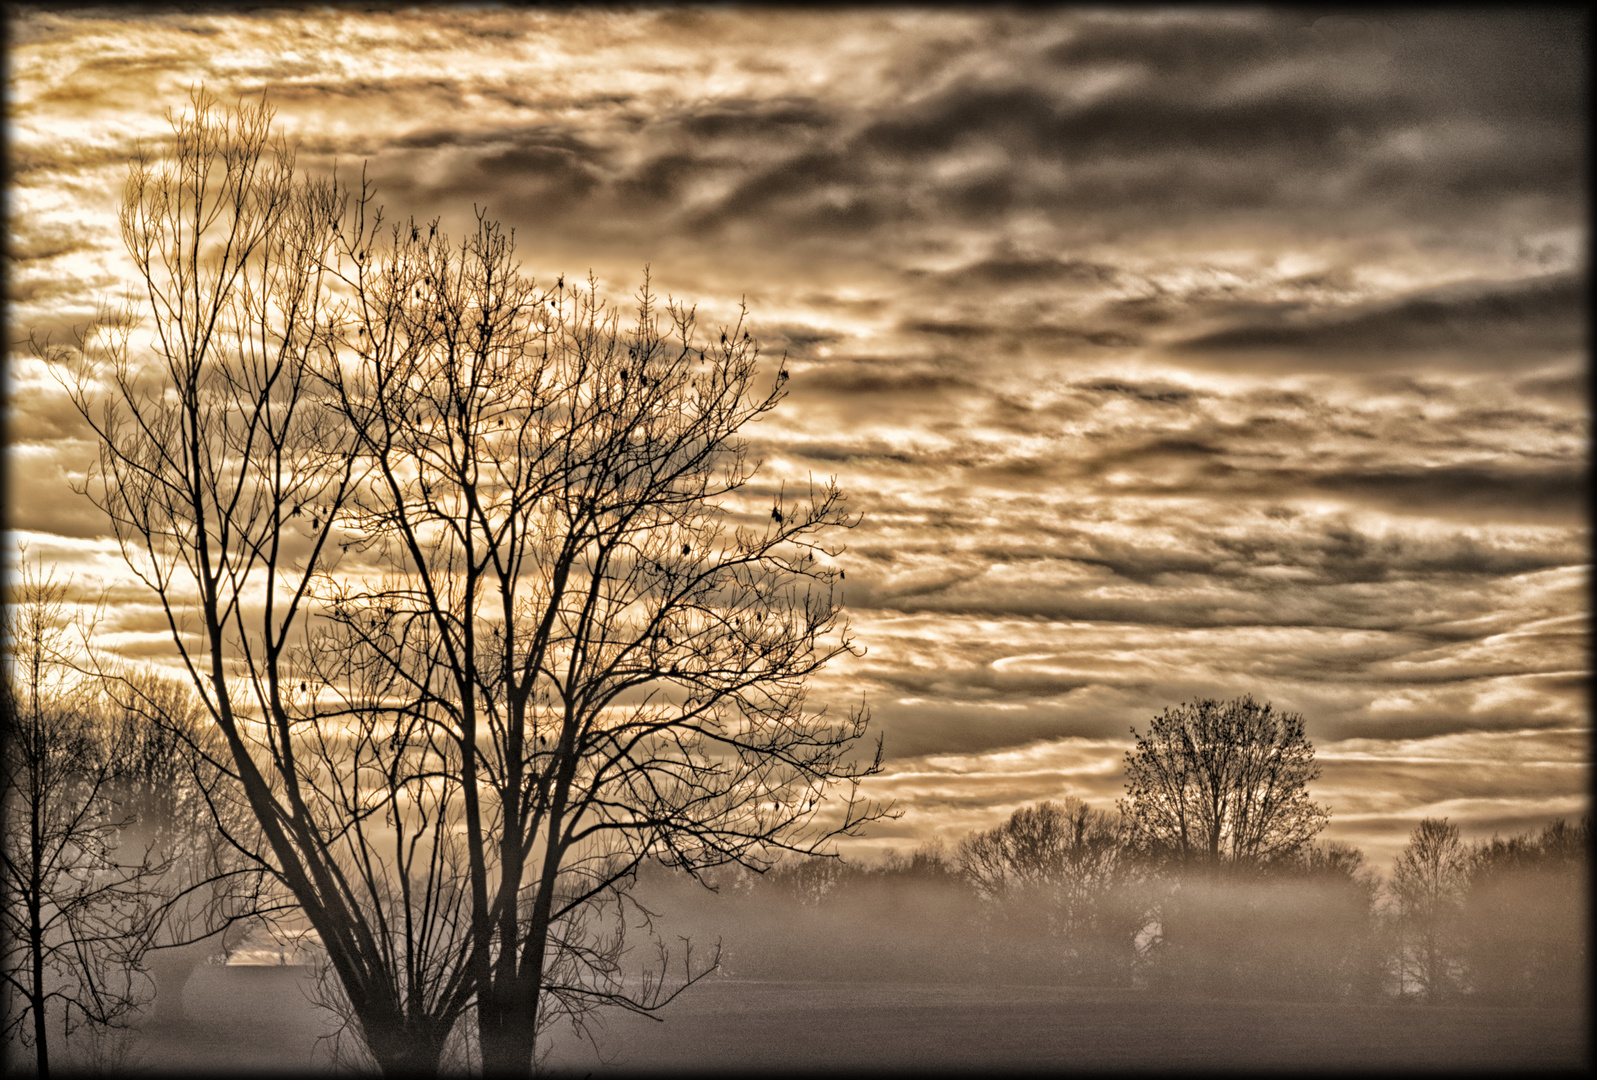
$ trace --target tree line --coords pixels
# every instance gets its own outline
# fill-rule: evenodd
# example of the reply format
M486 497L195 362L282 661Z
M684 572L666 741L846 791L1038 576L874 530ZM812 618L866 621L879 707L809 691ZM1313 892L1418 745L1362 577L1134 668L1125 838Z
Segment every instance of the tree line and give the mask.
M726 927L725 972L747 978L1029 982L1124 988L1166 994L1275 999L1569 1004L1581 1000L1586 980L1589 822L1558 819L1539 831L1467 844L1447 819L1422 819L1383 881L1354 846L1317 840L1330 812L1308 800L1307 783L1318 774L1300 717L1244 697L1229 702L1201 701L1162 712L1126 756L1126 796L1109 812L1072 797L1020 807L1001 825L965 835L951 851L937 843L867 864L815 859L787 861L767 875L728 874L719 881L723 897L697 927L704 934ZM647 895L675 917L692 922L695 904L668 873L651 876Z
M951 850L933 844L866 863L811 859L787 861L765 876L729 872L715 879L720 894L710 903L665 871L645 875L639 899L686 932L722 938L722 971L733 978L857 981L971 982L1057 984L1184 996L1320 1001L1484 1002L1514 1005L1570 1005L1584 1000L1588 963L1587 922L1588 824L1559 819L1541 830L1469 844L1458 842L1437 890L1402 869L1436 834L1458 838L1456 825L1430 818L1415 829L1391 876L1378 878L1356 848L1334 842L1308 845L1293 857L1215 875L1151 857L1133 843L1118 816L1069 799L1024 806L999 827L967 836ZM1032 846L1039 834L1070 838L1081 818L1094 819L1108 841ZM1003 864L1003 883L995 885L990 849L995 841L1012 851L1028 850L1042 857Z

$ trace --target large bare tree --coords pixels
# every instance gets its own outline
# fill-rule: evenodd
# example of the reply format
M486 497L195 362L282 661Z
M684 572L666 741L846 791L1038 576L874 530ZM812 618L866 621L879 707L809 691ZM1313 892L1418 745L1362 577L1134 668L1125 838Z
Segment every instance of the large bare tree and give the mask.
M636 327L624 331L593 289L538 288L517 269L508 236L486 218L456 246L431 225L384 229L367 188L352 203L336 184L298 178L264 101L228 111L198 91L165 156L139 159L122 210L123 237L139 271L143 301L84 340L74 399L101 439L100 465L85 488L110 518L131 570L159 597L178 652L227 748L212 764L250 807L260 838L239 844L292 895L325 950L354 1029L385 1073L431 1072L458 1021L473 1012L487 1070L530 1072L540 1019L607 1001L648 1010L669 997L658 982L628 993L619 978L620 936L594 926L595 907L617 909L639 861L651 855L693 870L817 846L875 814L850 785L879 765L850 755L865 726L863 711L834 719L805 705L807 677L852 647L832 588L838 551L825 537L850 523L835 485L752 506L753 463L738 433L780 402L786 373L755 392L757 346L739 325L704 350L694 346L692 312L668 306L668 328L645 290ZM850 789L843 811L816 827L819 800L838 782Z
M1125 758L1126 796L1118 803L1140 844L1155 853L1209 866L1255 864L1294 855L1319 834L1330 814L1308 798L1307 785L1318 776L1312 745L1305 735L1303 717L1247 696L1223 702L1206 699L1164 710L1138 739Z
M428 224L387 228L359 217L347 245L355 308L344 338L359 363L345 368L341 405L360 443L359 481L340 511L340 524L382 573L327 578L325 600L339 631L326 637L318 674L328 686L376 685L350 709L436 738L458 785L474 938L470 965L485 1070L527 1072L535 1056L533 1018L550 1007L581 1010L591 979L549 979L549 956L582 967L592 950L558 938L586 906L625 887L647 857L696 872L733 861L761 867L782 850L808 851L876 813L850 793L840 817L821 829L809 824L827 788L873 772L879 761L847 758L866 726L864 711L834 719L805 705L806 680L834 657L854 651L833 586L841 575L835 533L851 526L843 494L829 481L788 499L779 491L758 495L742 428L773 410L785 394L785 370L757 391L758 347L740 323L699 343L693 310L656 301L645 278L630 326L599 296L595 283L539 289L518 271L510 236L482 214L474 233L454 245ZM659 995L623 995L611 980L601 999L652 1009Z
M288 891L321 940L357 1015L365 1042L386 1072L430 1071L458 1013L441 1013L410 988L391 922L381 923L393 882L350 874L369 853L354 826L390 809L380 791L349 804L344 786L359 735L318 724L298 664L311 606L310 583L337 548L332 514L351 485L352 441L334 410L325 407L323 369L336 361L336 301L325 278L345 200L335 184L296 178L291 149L271 136L271 110L264 101L230 110L196 90L190 111L171 117L173 137L163 153L140 156L129 173L121 213L122 237L137 270L139 297L82 341L73 397L100 440L99 464L84 489L107 514L130 570L158 599L180 657L226 750L208 763L247 806L259 833L239 846ZM427 928L402 925L397 933L426 938ZM403 746L393 756L413 759L413 747Z

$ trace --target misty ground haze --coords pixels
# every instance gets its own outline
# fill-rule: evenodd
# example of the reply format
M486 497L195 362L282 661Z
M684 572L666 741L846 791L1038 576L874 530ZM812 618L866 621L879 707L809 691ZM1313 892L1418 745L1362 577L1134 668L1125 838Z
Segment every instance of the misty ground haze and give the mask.
M981 929L977 910L946 882L916 880L885 865L855 869L828 904L782 892L803 876L725 879L714 894L678 875L646 874L636 893L680 969L684 936L701 959L720 946L720 970L685 991L654 1019L608 1009L583 1038L562 1026L551 1034L545 1067L550 1075L879 1070L1163 1070L1574 1070L1590 1061L1586 1003L1582 996L1486 1000L1480 994L1432 1005L1379 988L1366 997L1343 988L1281 982L1267 987L1154 977L1064 979L1050 943ZM332 1015L312 1005L309 965L238 964L197 967L183 992L184 1020L160 1023L147 1011L122 1043L104 1055L120 1075L226 1071L268 1074L333 1072ZM1307 970L1326 970L1326 959L1295 954L1336 944L1300 931L1326 917L1308 889L1270 891L1278 940L1231 943L1232 948L1278 964L1288 957ZM1246 886L1208 894L1212 938L1227 913L1249 903ZM640 968L649 951L638 934ZM270 960L259 950L238 955Z
M1164 1069L1576 1069L1590 1057L1584 1010L1490 1006L1356 1005L1228 1000L1163 1000L1126 990L944 984L787 982L717 979L693 988L655 1020L615 1012L596 1031L597 1048L563 1031L556 1036L547 1065L554 1075L671 1071L960 1069L1135 1070ZM131 1040L128 1073L329 1071L316 1042L324 1018L299 994L306 980L299 970L211 967L197 972L186 991L187 1024L142 1027Z

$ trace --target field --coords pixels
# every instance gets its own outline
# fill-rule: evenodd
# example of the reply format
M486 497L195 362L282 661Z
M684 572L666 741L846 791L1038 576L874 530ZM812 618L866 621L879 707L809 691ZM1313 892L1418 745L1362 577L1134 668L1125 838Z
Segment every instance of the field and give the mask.
M666 1009L663 1022L613 1013L596 1033L598 1049L563 1032L555 1041L546 1067L557 1075L693 1072L908 1070L1108 1071L1164 1069L1205 1070L1535 1070L1583 1068L1589 1059L1585 1017L1581 1010L1408 1005L1328 1005L1251 1001L1160 1001L1129 992L1026 986L993 987L719 980L698 985ZM315 1041L324 1019L303 996L304 981L295 969L210 967L197 970L185 992L187 1023L143 1027L132 1038L125 1070L165 1074L182 1071L283 1073L327 1070Z
M673 1005L668 1023L621 1015L608 1021L600 1043L608 1063L563 1038L548 1063L565 1071L745 1070L947 1070L1347 1069L1550 1069L1582 1067L1588 1051L1584 1017L1579 1011L1397 1005L1362 1006L1230 1001L1154 1001L1131 992L1079 991L1049 987L961 987L728 981L696 988Z

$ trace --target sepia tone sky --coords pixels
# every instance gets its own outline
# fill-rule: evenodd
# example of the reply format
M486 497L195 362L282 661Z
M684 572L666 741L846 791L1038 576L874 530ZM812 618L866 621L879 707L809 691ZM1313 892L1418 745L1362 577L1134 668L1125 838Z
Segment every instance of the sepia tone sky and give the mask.
M871 789L905 811L851 850L957 839L1029 802L1073 794L1110 809L1133 726L1186 699L1252 694L1303 714L1324 772L1312 792L1334 812L1326 837L1360 844L1380 871L1421 816L1448 816L1475 838L1585 812L1588 800L1587 227L1585 21L1574 12L1476 9L1349 17L1328 9L649 9L576 12L462 7L383 12L346 8L12 10L8 96L10 326L64 338L127 280L114 211L137 141L157 146L194 83L230 99L267 92L306 169L374 180L389 218L436 217L457 233L479 205L514 229L524 267L539 278L589 273L622 300L642 276L718 324L745 298L766 353L787 356L791 396L754 434L766 486L835 474L864 520L848 539L846 599L864 655L817 681L814 700L841 709L865 696L885 741L889 770ZM117 577L119 562L96 510L68 489L93 450L49 373L12 344L7 405L10 530L82 586ZM159 658L169 645L151 607L130 588L115 591L99 639L128 655Z

